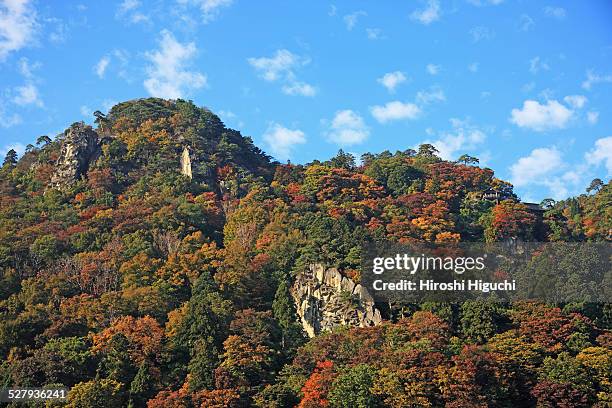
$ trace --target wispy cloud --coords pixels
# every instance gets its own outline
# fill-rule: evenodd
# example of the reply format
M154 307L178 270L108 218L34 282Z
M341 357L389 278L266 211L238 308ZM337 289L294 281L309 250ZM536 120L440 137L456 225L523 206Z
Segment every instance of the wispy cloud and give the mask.
M98 61L94 67L94 71L99 78L104 78L105 73L108 66L109 66L110 60L109 56L104 56Z
M282 82L282 92L289 95L297 95L310 97L315 96L317 92L315 87L305 82L298 80L295 71L301 67L308 64L310 60L296 55L285 49L278 49L272 57L268 57L248 58L248 62L259 74L262 79L269 82Z
M367 39L374 40L384 39L386 37L382 34L382 30L378 28L366 28Z
M487 27L483 26L477 26L470 29L469 33L472 38L472 41L475 43L486 40L490 40L494 38L495 34L494 31Z
M529 31L535 26L535 22L533 18L526 14L522 14L519 20L519 30L524 32L528 32Z
M495 5L499 5L503 3L505 1L503 0L468 0L468 3L472 4L476 6Z
M536 56L529 61L529 70L532 74L536 74L541 71L546 71L551 70L549 66L546 62L542 61L540 57Z
M418 103L423 104L429 104L435 102L442 102L446 101L446 96L444 92L441 88L437 86L433 86L428 90L424 90L418 91L415 98Z
M356 11L352 13L348 14L343 17L343 20L346 26L347 30L351 31L356 25L357 24L360 17L367 16L367 12L361 10L360 11Z
M39 107L43 107L43 103L40 97L38 89L33 83L28 83L24 85L15 88L16 95L12 98L14 103L20 106L24 106L33 105Z
M34 79L34 71L39 69L42 65L38 62L31 63L28 58L22 57L18 63L18 70L21 75L26 79Z
M436 75L440 72L441 68L441 65L436 65L431 63L426 66L426 71L431 75Z
M17 125L22 123L22 119L20 115L16 113L12 112L7 112L4 105L0 100L0 126L4 128L9 128Z
M189 67L192 63L197 51L196 45L192 42L183 44L177 41L173 34L167 30L162 30L159 44L160 48L146 53L146 57L150 62L146 69L147 71L147 77L144 82L144 86L151 96L174 99L182 97L191 92L207 85L207 76L197 71L190 71Z
M570 106L573 108L577 109L581 109L586 104L588 100L585 96L581 95L568 95L563 98L564 102L565 102Z
M441 11L440 4L439 0L427 0L425 8L414 10L409 17L413 20L425 25L428 25L440 19Z
M233 0L177 0L178 3L185 4L191 4L199 7L202 13L202 19L205 24L210 22L216 19L220 14L221 10L230 6L233 4Z
M587 121L591 124L593 125L597 123L599 118L599 112L595 111L591 111L587 113Z
M605 75L601 75L596 73L592 70L588 70L586 74L586 79L582 83L582 88L586 90L591 90L594 85L601 83L608 83L612 82L612 74Z
M548 6L544 8L544 12L546 16L555 18L559 20L564 20L567 14L566 10L564 8L560 7L559 7Z
M129 23L135 24L142 23L146 23L150 22L150 16L144 12L142 8L141 9L142 3L138 0L123 0L119 5L115 14L116 18L125 20Z

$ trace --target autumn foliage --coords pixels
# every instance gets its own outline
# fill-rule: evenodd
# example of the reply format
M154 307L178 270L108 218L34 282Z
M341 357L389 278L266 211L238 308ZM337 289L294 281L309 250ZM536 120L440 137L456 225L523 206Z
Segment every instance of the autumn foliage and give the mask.
M418 150L364 154L360 161L342 150L332 159L305 164L282 164L274 161L236 130L227 128L215 114L188 101L151 98L120 103L99 118L95 131L100 135L100 145L85 174L58 190L50 185L67 133L0 167L0 384L34 387L59 384L70 388L70 406L95 406L99 400L115 406L182 407L439 407L550 407L609 406L612 402L612 309L610 304L557 303L380 304L386 322L375 327L342 328L308 339L297 316L292 291L295 275L315 261L337 269L356 282L360 279L363 242L440 243L528 240L583 242L612 240L611 186L603 183L588 194L555 203L548 200L545 210L521 202L508 183L495 177L493 170L475 166L475 160L446 161L437 156L434 145L422 145ZM181 172L180 158L187 147L191 158L191 177Z

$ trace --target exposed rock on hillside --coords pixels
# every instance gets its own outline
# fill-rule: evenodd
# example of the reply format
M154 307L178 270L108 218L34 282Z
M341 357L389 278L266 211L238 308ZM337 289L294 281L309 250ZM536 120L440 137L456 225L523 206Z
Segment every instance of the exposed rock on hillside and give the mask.
M373 299L365 288L340 274L336 268L326 269L320 264L311 264L308 270L297 276L291 292L296 304L296 308L304 329L311 338L323 331L328 331L335 327L344 325L360 327L378 326L382 321L380 312L375 306Z
M193 178L192 162L191 157L191 149L187 146L185 146L181 155L180 166L181 164L181 172L184 176L185 175L191 179Z
M56 169L51 179L51 186L55 188L62 188L70 185L86 173L90 165L98 156L100 152L99 139L98 135L90 126L86 125L82 122L77 122L65 131L61 146L61 151L56 164Z

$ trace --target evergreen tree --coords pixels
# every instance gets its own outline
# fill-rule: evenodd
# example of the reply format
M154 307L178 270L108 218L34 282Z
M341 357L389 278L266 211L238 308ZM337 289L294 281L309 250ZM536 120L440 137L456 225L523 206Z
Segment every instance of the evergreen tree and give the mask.
M13 149L10 149L7 153L6 155L3 163L3 167L14 167L17 163L18 156L17 152Z
M149 363L145 360L140 366L138 371L131 384L129 392L130 393L129 406L134 407L138 407L145 406L148 399L152 396L153 386L152 380L149 369Z
M291 297L287 280L283 279L278 286L272 306L274 317L278 323L282 333L282 348L286 354L291 355L295 349L301 345L305 340L301 326L296 320L296 314L294 302Z

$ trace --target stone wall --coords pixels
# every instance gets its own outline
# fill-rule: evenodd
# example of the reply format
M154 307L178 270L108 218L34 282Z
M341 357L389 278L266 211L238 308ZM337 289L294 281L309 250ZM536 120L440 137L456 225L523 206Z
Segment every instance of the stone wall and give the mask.
M373 299L365 288L346 277L342 276L336 268L325 269L322 264L311 264L307 270L297 276L292 288L291 292L295 302L297 311L304 329L311 338L321 332L330 330L335 327L342 326L366 327L378 325L382 322L380 311L376 308Z

